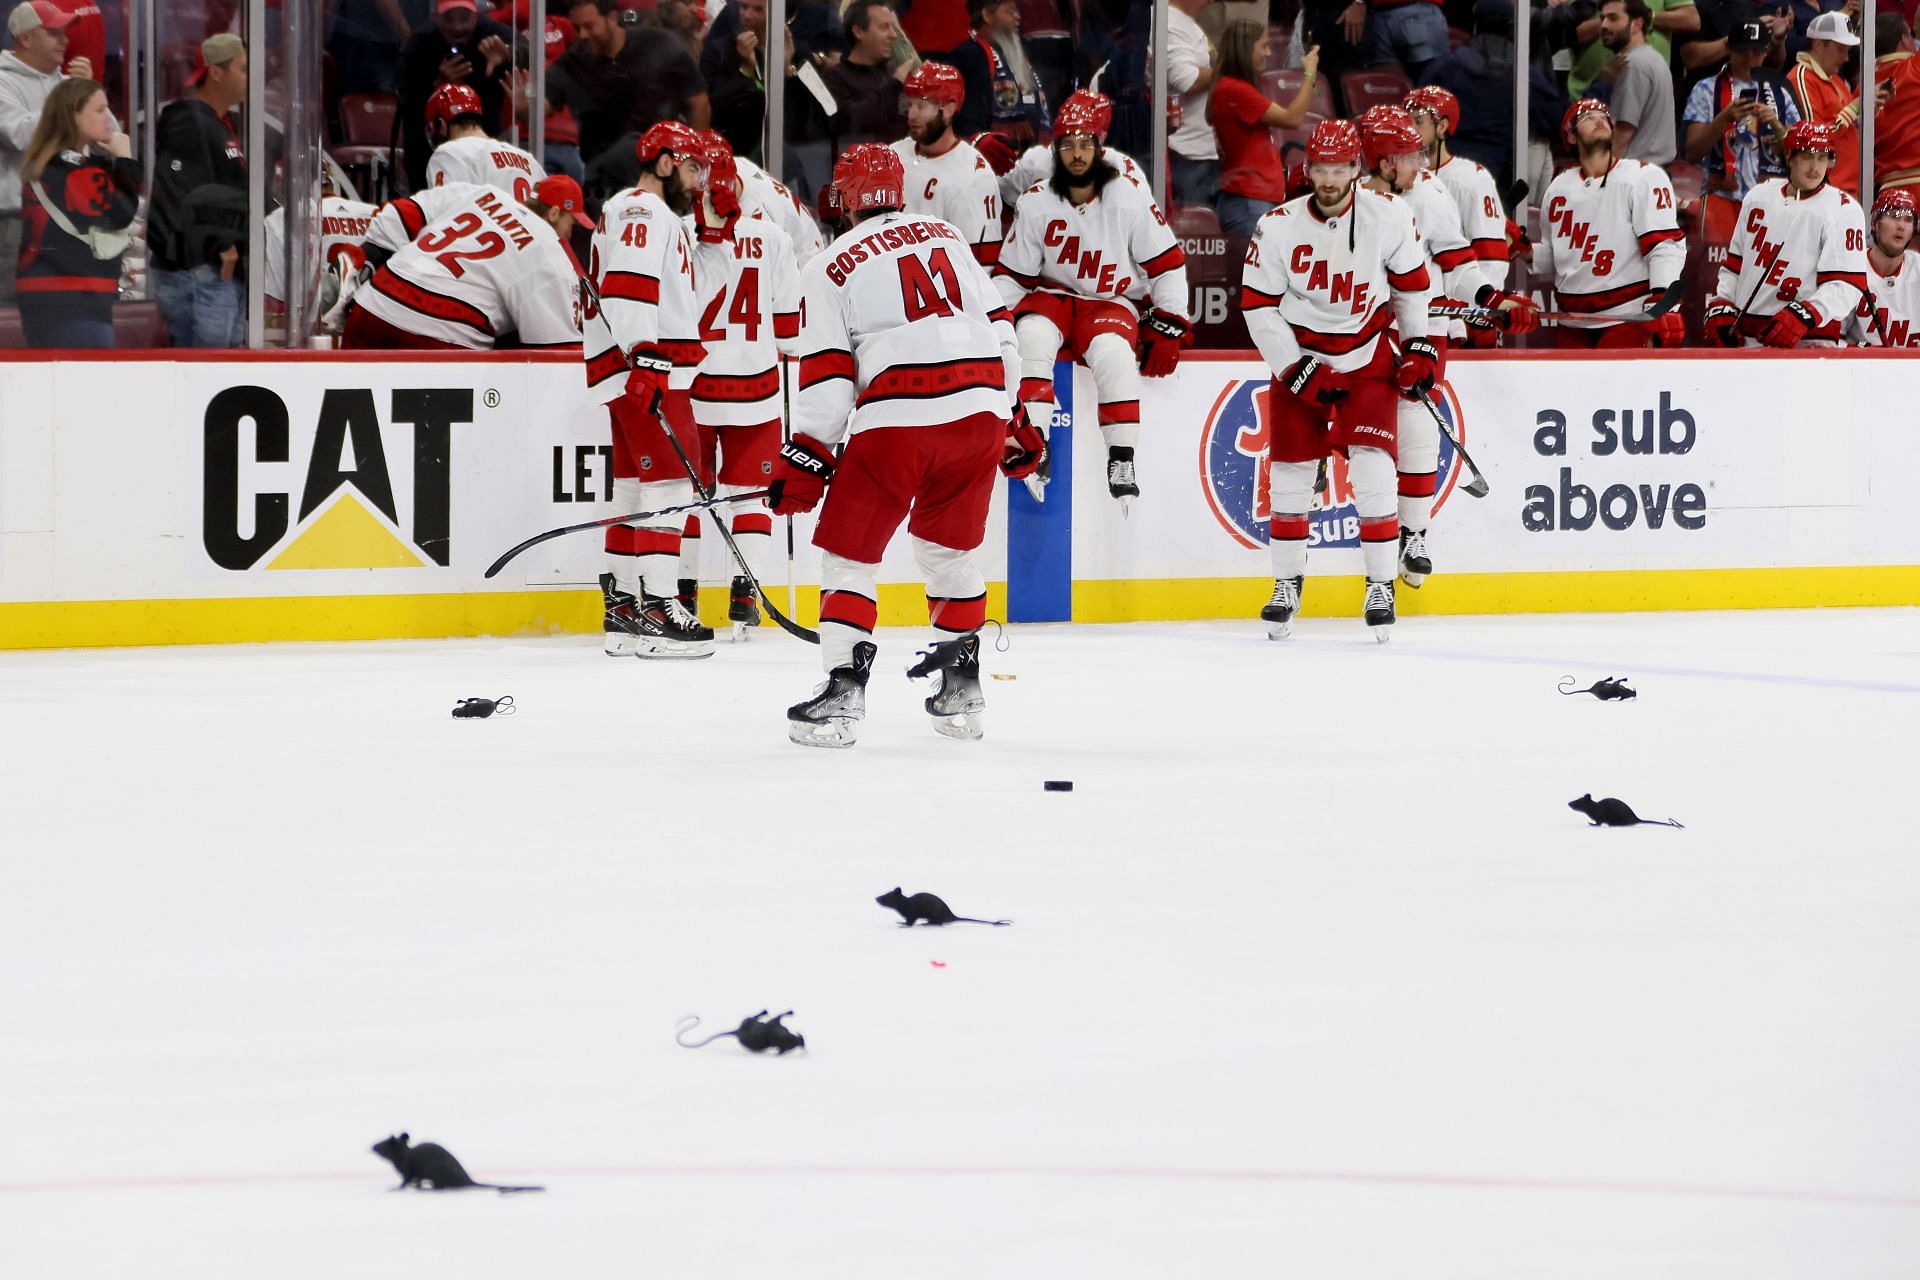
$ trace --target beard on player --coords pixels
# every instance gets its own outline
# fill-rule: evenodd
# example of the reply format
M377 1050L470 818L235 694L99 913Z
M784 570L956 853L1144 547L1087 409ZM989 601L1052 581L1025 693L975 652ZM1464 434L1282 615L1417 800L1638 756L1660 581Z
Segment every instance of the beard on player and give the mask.
M692 211L697 193L693 186L686 181L678 165L673 165L662 179L662 197L675 215L684 217Z
M1097 150L1089 162L1075 166L1056 151L1055 162L1049 184L1050 190L1064 199L1072 199L1070 192L1076 190L1084 192L1090 188L1096 195L1111 181L1120 176L1119 170Z
M934 113L931 119L917 127L909 120L908 133L912 141L923 149L931 151L949 134L949 121L940 113Z

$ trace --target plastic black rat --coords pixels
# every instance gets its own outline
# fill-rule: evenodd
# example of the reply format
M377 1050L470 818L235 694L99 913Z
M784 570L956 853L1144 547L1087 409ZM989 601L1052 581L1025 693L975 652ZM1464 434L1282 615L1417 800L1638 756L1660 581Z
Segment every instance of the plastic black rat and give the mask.
M397 1190L413 1187L424 1190L491 1189L504 1193L537 1192L545 1190L539 1186L507 1186L475 1182L450 1152L439 1144L429 1143L411 1146L409 1133L401 1132L375 1144L370 1150L391 1163L403 1179Z
M1596 800L1589 793L1569 803L1568 807L1589 817L1591 826L1629 826L1639 824L1664 825L1680 828L1684 825L1676 820L1656 820L1639 818L1624 801L1609 797Z
M942 926L957 922L978 923L995 926L1011 925L1011 920L987 920L956 915L942 899L933 893L922 892L909 896L903 895L901 887L897 887L876 898L876 903L899 913L903 918L902 927L911 927L919 920L930 926Z
M1559 692L1564 696L1572 696L1589 693L1599 700L1627 700L1637 698L1637 692L1626 684L1626 677L1603 678L1587 688L1573 688L1575 677L1567 675L1558 685Z
M677 1025L676 1040L682 1047L699 1048L720 1038L732 1036L745 1048L754 1053L760 1053L771 1049L781 1056L792 1050L805 1048L805 1037L783 1026L782 1019L792 1015L792 1009L771 1017L765 1009L743 1020L736 1029L716 1033L699 1042L686 1042L684 1035L696 1027L700 1020L697 1015L688 1015Z

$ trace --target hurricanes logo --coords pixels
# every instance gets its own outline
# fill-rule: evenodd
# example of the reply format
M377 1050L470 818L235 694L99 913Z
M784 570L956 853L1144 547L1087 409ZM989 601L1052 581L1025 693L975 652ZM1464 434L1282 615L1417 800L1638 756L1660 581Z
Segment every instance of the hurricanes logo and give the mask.
M1271 442L1270 379L1230 381L1220 393L1207 416L1200 439L1198 463L1201 484L1213 516L1238 545L1251 549L1265 548L1269 540L1270 503L1268 457ZM1327 492L1311 515L1310 546L1359 547L1358 521L1345 459L1336 454L1329 461ZM1444 507L1454 487L1459 470L1456 452L1443 434L1440 443L1435 513ZM1431 395L1451 431L1465 440L1464 420L1450 387L1440 382Z

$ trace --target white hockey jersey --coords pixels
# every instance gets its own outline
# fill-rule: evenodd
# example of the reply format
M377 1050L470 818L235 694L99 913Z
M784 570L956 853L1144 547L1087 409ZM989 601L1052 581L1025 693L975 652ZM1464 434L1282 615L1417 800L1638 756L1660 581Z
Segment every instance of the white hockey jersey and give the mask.
M1034 184L1047 182L1053 173L1054 153L1052 146L1036 144L1022 153L1008 173L998 178L1004 207L1013 209L1021 194ZM1114 147L1103 147L1101 156L1124 176L1143 186L1147 185L1145 176L1130 156Z
M1499 274L1497 280L1491 270L1482 269L1481 260L1464 234L1457 208L1444 183L1430 171L1423 171L1401 198L1411 207L1419 234L1429 262L1437 291L1447 297L1473 303L1481 286L1490 284L1497 288L1505 275L1505 258L1497 264Z
M320 263L323 272L341 258L347 259L344 275L351 275L365 260L363 243L377 208L373 205L336 196L322 196L319 206ZM267 217L263 227L266 247L264 288L267 297L276 301L285 301L285 208L274 209Z
M397 198L379 207L368 227L363 242L363 249L376 264L413 241L429 224L470 203L482 193L499 189L483 184L455 183L444 186L428 188L409 196Z
M1008 419L1021 370L1013 324L984 268L974 260L965 233L940 219L891 211L860 222L836 239L800 273L802 298L797 387L793 405L793 430L828 444L869 428L947 425L983 414Z
M531 154L513 145L482 136L470 136L445 142L434 150L429 158L426 171L428 185L433 188L459 182L493 186L523 203L532 195L535 185L547 176L545 170Z
M1868 289L1865 212L1857 199L1826 183L1805 197L1793 195L1785 179L1770 179L1755 186L1745 197L1714 295L1748 311L1739 328L1742 337L1759 338L1769 326L1771 318L1793 301L1801 302L1815 312L1821 324L1806 335L1813 340L1838 340L1848 316L1859 308Z
M736 156L735 163L743 187L740 196L743 215L763 214L789 236L797 267L804 267L824 246L819 225L800 206L790 190L750 160Z
M354 304L403 330L475 350L491 350L500 334L516 331L521 346L566 346L580 342L575 265L551 226L496 189L466 187L473 194L426 225L414 239L394 253L354 297Z
M1603 328L1642 311L1647 301L1681 276L1686 256L1685 238L1677 223L1677 201L1664 169L1635 160L1618 158L1601 178L1588 177L1577 165L1561 172L1549 185L1542 207L1541 236L1534 249L1533 271L1553 278L1560 310L1591 318L1559 322L1572 329Z
M924 155L910 138L890 144L901 158L905 171L906 212L940 218L961 230L978 262L989 269L998 259L1002 242L1001 199L997 179L988 163L971 144L961 140L937 156Z
M1149 193L1123 176L1112 180L1087 204L1075 206L1042 182L1029 188L1019 199L1015 221L993 275L1005 303L1012 308L1028 291L1039 290L1067 296L1123 300L1140 312L1147 306L1187 319L1189 299L1185 254Z
M635 188L616 194L606 202L592 240L589 271L600 297L587 308L584 351L589 394L599 404L609 404L623 393L634 354L655 355L671 362L670 388L690 389L704 353L699 334L692 235L660 196Z
M1910 249L1903 252L1892 275L1883 275L1869 263L1868 279L1869 291L1848 322L1847 337L1862 346L1920 347L1920 253Z
M1429 171L1439 178L1456 207L1463 232L1478 259L1490 265L1484 269L1497 278L1496 284L1504 282L1509 254L1506 225L1507 219L1492 173L1478 162L1451 155L1445 163Z
M1429 268L1409 204L1392 196L1357 189L1348 208L1330 217L1319 212L1310 193L1278 207L1261 218L1246 254L1241 301L1250 332L1264 359L1279 374L1306 354L1318 355L1339 372L1365 367L1391 324L1405 340L1429 334L1428 309L1433 292Z
M705 350L690 388L694 418L701 426L749 426L779 420L783 413L779 355L793 347L798 335L799 278L791 243L784 230L767 217L757 214L737 219L731 240L696 243L694 273L700 310L699 336Z

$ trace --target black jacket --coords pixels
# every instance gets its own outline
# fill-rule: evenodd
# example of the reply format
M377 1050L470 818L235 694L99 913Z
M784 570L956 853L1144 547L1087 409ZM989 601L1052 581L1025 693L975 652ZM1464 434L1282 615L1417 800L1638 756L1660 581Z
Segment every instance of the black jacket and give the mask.
M450 45L437 29L430 28L406 42L400 53L399 108L410 188L417 191L425 185L426 162L431 151L425 129L425 103L439 85L439 67L449 57ZM512 46L513 32L482 16L470 38L460 43L460 49L474 70L464 83L480 95L484 128L491 137L500 135L504 118L505 88L502 78L510 74L511 59L503 60L492 76L486 74L486 58L477 50L480 42L493 35Z
M160 113L157 130L155 179L147 230L150 259L157 269L179 271L216 263L226 248L240 247L242 270L245 266L247 233L247 166L233 124L194 96L169 103Z
M107 259L97 258L89 244L69 234L45 212L31 184L23 183L22 237L17 284L18 291L77 316L110 321L121 274L121 254ZM47 200L76 231L125 231L136 217L143 168L138 161L64 151L52 159L37 181Z

